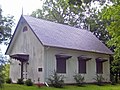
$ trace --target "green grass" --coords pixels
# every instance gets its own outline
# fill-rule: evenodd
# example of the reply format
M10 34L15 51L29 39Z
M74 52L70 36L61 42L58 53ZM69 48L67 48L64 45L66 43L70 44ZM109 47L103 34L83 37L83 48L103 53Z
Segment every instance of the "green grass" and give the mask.
M60 88L48 87L40 87L40 88L36 86L27 86L23 85L11 84L5 84L3 89L1 90L120 90L120 85L106 85L102 86L92 85L86 85L82 87L74 86L65 86L64 88Z

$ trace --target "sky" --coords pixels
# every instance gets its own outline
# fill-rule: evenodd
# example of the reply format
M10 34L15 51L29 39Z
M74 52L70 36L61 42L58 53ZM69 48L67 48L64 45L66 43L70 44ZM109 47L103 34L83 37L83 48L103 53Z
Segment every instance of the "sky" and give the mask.
M3 11L4 16L5 15L9 15L7 14L13 15L16 20L16 23L20 17L22 13L22 7L23 9L23 14L26 15L30 15L32 12L33 11L39 8L42 8L42 0L0 0L0 4Z
M10 15L14 16L15 21L15 25L13 29L13 32L15 28L20 17L22 13L22 7L23 9L23 15L29 15L33 12L31 11L34 11L39 8L43 8L42 7L43 0L0 0L0 7L1 7L3 12L1 13L5 16ZM4 53L7 47L3 45L0 45L2 52Z

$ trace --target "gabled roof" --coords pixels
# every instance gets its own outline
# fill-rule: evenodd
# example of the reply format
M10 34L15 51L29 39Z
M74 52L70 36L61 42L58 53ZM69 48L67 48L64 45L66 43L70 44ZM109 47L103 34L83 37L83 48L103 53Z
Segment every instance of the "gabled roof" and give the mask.
M57 23L44 20L35 18L30 16L24 16L20 17L23 18L28 24L34 33L41 43L45 46L56 47L70 49L74 49L76 50L87 51L100 53L109 54L113 54L113 52L108 49L103 43L90 32L89 31L76 28L66 25L60 24ZM8 48L9 50L9 47Z

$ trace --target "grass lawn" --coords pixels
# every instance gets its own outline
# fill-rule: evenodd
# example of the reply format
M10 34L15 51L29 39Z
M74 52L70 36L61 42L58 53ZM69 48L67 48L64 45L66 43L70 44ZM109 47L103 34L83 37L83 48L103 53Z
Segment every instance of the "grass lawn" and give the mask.
M40 87L40 88L36 86L27 86L23 85L11 84L5 84L3 89L1 90L120 90L120 85L106 85L102 86L92 85L86 85L82 87L74 86L65 86L64 88L60 88L48 87Z

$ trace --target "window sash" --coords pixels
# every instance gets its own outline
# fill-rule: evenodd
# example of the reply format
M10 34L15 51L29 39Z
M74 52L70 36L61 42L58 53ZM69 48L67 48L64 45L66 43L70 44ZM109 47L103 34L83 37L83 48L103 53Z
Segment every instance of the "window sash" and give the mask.
M66 59L62 58L56 58L56 67L57 73L66 73Z
M103 72L103 62L96 62L96 73L98 74L102 74Z
M78 68L78 72L81 73L85 74L86 72L86 60L78 60L78 65L79 63Z

